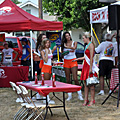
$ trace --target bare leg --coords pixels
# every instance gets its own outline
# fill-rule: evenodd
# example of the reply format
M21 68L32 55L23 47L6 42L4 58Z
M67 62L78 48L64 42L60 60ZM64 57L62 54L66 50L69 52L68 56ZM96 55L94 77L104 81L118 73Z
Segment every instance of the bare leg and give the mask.
M71 83L70 78L70 68L64 68L66 77L67 84L68 82L70 84Z
M100 90L104 90L104 76L100 76Z
M44 73L44 80L50 80L51 76L52 75L48 73Z
M73 78L75 82L75 85L79 85L78 79L77 76L78 67L75 67L71 68L71 69L73 76Z
M86 85L86 81L84 81L85 87L85 97L84 104L82 105L87 105L88 101L88 93L89 89Z
M70 78L70 68L64 68L66 76L66 80L69 85L71 83ZM68 96L67 101L71 100L72 98L72 93L68 93Z
M91 95L91 100L90 105L92 105L94 100L95 100L95 86L94 85L90 87Z

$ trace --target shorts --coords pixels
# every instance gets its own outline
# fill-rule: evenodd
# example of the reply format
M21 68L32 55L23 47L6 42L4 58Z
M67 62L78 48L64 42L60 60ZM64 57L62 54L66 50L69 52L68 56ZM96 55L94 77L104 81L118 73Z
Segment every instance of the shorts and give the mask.
M29 60L23 61L25 60L21 60L21 65L25 66L29 66L30 64Z
M64 59L64 63L63 67L67 68L71 68L76 67L78 66L77 61L73 62L71 62L77 58L73 58L75 59L68 59L70 60Z
M44 64L44 61L42 60L40 60L39 66L40 70L43 66Z
M41 72L46 73L47 73L51 74L52 72L52 66L48 65L43 65Z
M106 74L106 78L109 79L111 78L111 71L113 67L113 61L109 60L100 60L99 65L99 70L100 68L99 72L99 76L105 76Z

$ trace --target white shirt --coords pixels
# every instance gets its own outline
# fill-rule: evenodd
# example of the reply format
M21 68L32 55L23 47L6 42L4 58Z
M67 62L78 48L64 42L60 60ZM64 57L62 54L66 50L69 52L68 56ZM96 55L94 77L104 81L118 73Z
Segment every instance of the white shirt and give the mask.
M53 56L51 49L49 47L50 53L49 55L48 53L48 59L47 63L45 62L44 61L44 65L50 65L51 67L52 63L51 59ZM45 50L43 50L44 52L45 54ZM45 55L46 57L46 54Z
M100 53L99 60L99 61L102 60L109 60L114 61L114 57L118 56L117 45L114 43L110 41L106 41L104 42L103 42L96 48L95 49L96 52L99 53Z
M68 59L67 60L76 58L75 51L76 50L64 48L63 52L68 51L70 51L69 54L65 55L64 58L64 59ZM75 46L74 45L74 42L73 40L71 47ZM71 53L71 51L72 51L72 52Z
M15 51L11 48L7 48L9 49L3 49L2 51L4 54L3 59L3 63L12 63L12 52Z

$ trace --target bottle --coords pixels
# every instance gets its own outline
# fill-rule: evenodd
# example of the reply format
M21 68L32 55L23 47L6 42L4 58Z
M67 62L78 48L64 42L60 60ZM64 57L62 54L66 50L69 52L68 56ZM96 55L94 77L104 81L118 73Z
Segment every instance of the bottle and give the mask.
M52 84L53 87L56 87L55 80L55 73L53 73Z
M38 84L37 77L37 71L35 71L35 84Z
M41 75L42 81L41 85L43 86L44 84L44 73L42 71Z

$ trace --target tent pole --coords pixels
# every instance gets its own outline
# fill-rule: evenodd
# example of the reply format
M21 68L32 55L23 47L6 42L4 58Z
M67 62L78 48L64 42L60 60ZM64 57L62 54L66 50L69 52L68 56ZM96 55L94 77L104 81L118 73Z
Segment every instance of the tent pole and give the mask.
M31 47L31 74L33 80L33 59L32 46L32 30L30 30L30 35Z
M92 35L93 37L93 31L92 30L93 24L91 22L91 37ZM91 38L91 42L92 40L92 36Z

